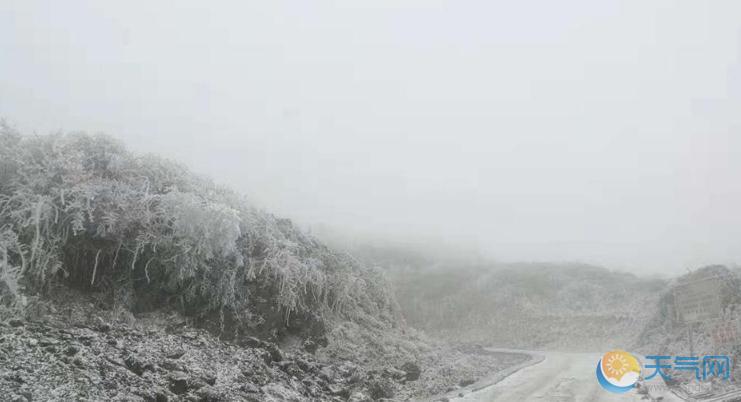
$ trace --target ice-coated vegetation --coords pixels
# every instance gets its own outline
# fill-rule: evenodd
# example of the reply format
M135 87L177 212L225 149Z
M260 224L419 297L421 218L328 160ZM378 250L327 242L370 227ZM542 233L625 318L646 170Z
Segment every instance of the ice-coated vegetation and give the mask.
M0 391L15 400L76 400L80 399L173 400L358 400L427 397L522 360L522 356L476 355L481 351L439 343L406 326L383 273L341 252L336 252L294 226L291 222L258 209L240 195L192 173L180 165L157 157L135 155L109 136L78 133L26 137L7 125L0 124L0 331L8 353L0 353ZM21 366L36 368L30 373Z
M465 256L443 259L424 249L420 251L386 246L345 245L347 249L363 261L374 261L386 271L395 291L396 299L408 324L445 339L519 348L588 351L601 350L619 344L626 348L634 345L654 313L659 299L666 285L665 281L578 263L502 263L471 259Z
M319 322L329 314L386 326L393 318L393 306L382 276L344 254L334 252L296 228L289 220L277 218L252 206L244 197L194 174L178 164L157 157L135 155L109 136L78 133L26 137L4 123L0 128L0 300L6 307L23 308L25 295L39 295L60 283L109 295L118 306L139 310L170 304L191 313L220 317L220 323L238 323L257 330L267 322L283 322L289 327L292 320Z

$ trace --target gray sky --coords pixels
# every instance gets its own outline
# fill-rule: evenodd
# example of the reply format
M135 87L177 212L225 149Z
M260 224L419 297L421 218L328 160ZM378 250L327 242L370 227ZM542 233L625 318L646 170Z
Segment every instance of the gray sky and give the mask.
M0 114L26 132L62 130L103 131L124 139L134 150L158 152L241 190L269 210L298 219L303 225L325 223L340 230L401 238L419 238L480 248L486 254L502 260L578 260L642 272L677 272L704 263L741 261L741 68L741 3L734 1L369 1L107 2L6 0L0 3Z

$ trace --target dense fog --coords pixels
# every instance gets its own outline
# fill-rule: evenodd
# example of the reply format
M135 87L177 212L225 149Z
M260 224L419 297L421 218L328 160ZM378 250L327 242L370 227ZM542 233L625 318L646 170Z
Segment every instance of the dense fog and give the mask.
M437 0L309 1L96 1L8 0L0 2L0 399L16 402L49 401L365 402L638 401L741 400L741 135L741 3L732 1L459 1Z
M124 140L133 149L171 157L244 193L257 203L310 229L325 228L358 236L427 246L444 245L503 261L582 261L635 272L675 274L703 264L737 262L741 256L739 158L741 116L739 4L734 2L613 1L519 2L378 1L366 2L238 2L203 5L192 0L173 3L125 2L104 5L97 2L8 1L0 5L0 115L24 132L82 131L106 133Z

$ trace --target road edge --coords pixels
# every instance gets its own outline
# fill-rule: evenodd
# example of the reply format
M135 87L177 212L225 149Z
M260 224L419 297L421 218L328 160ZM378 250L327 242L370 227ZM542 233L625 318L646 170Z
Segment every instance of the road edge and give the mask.
M457 389L443 394L439 394L419 401L438 401L447 399L452 400L460 397L460 394L468 394L482 390L498 383L513 374L523 369L542 362L546 357L544 354L534 351L514 349L494 348L483 348L486 352L526 355L530 358L522 362L491 374L483 378L468 386Z

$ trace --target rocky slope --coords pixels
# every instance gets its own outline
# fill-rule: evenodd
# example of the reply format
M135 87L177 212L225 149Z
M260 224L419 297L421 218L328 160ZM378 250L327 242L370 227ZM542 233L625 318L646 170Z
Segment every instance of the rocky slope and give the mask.
M343 343L334 332L327 338L277 343L247 337L224 341L205 329L194 327L178 313L153 312L134 316L100 309L92 297L63 291L63 297L74 302L46 302L39 306L36 319L9 318L0 323L0 394L12 401L195 401L355 401L423 399L467 384L483 376L520 362L524 357L516 355L487 355L475 349L456 349L412 339L416 347L414 354L387 353L381 358L371 353L348 355L337 345Z

